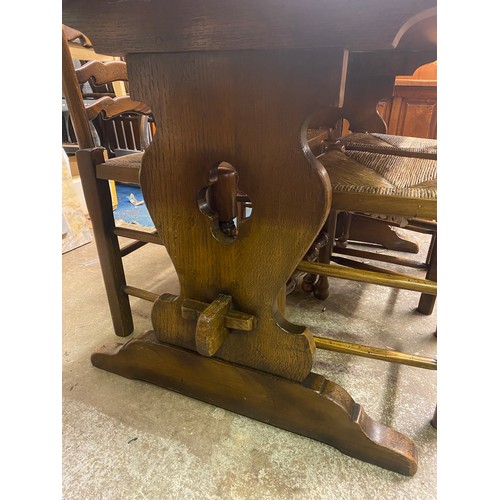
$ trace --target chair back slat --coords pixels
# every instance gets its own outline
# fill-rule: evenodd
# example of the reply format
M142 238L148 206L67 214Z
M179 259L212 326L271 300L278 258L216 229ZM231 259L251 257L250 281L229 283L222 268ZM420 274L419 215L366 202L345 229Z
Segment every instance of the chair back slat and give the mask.
M83 84L91 79L96 85L103 85L115 82L116 81L128 81L127 69L125 61L109 61L103 62L96 60L88 62L75 70L79 84Z
M63 28L62 33L62 72L63 94L65 96L79 148L82 149L91 148L95 145L87 115L83 102L82 94L76 76L66 34Z
M112 98L108 96L104 96L86 107L87 115L89 120L93 120L102 112L106 118L112 118L121 114L129 112L135 112L143 114L149 114L150 110L144 103L132 100L129 96L123 96Z
M96 136L100 136L98 142L114 154L115 149L132 152L143 150L149 143L148 132L150 134L149 117L143 115L152 115L149 107L143 103L132 100L128 94L127 84L128 79L126 62L119 60L105 60L105 56L97 54L93 51L92 44L84 34L79 31L63 25L63 91L71 118L71 122L80 149L96 147ZM84 49L87 57L93 57L76 69L74 59L80 59L75 56L74 50L81 56ZM125 139L123 148L115 128L124 129L124 121L128 128L122 134ZM114 134L108 135L111 129L107 126L108 120L113 121Z
M76 40L85 47L91 48L92 44L86 35L85 35L80 31L68 26L63 25L63 30L65 38L69 42L73 42Z

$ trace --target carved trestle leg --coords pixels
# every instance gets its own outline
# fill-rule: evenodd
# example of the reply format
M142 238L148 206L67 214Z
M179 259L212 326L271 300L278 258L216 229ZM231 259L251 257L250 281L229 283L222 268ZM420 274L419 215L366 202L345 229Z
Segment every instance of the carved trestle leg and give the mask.
M246 367L202 356L192 351L159 342L152 331L140 338L131 340L124 346L93 354L92 361L95 366L128 378L143 380L205 402L278 427L328 444L348 455L407 476L413 476L417 469L417 451L413 442L402 434L371 419L342 387L312 372L300 383Z
M412 440L371 420L341 387L311 372L316 349L311 330L286 321L283 304L285 285L326 221L331 205L331 188L327 173L306 145L307 117L324 106L341 107L345 80L346 54L342 49L313 50L130 54L127 59L132 97L151 106L158 128L151 146L145 152L141 172L141 185L147 207L177 272L181 290L179 295L162 294L154 302L152 316L153 332L118 349L94 354L93 365L118 374L147 381L330 444L346 453L409 476L416 471L416 453ZM238 188L252 200L252 215L233 231L221 230L221 209L211 194L221 172L220 163L237 172Z

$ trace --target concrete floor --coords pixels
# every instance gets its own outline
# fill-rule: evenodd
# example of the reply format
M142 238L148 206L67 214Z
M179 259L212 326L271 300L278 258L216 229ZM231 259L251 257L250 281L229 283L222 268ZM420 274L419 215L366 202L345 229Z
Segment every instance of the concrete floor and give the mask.
M63 255L63 349L62 358L63 380L63 464L62 487L64 499L159 499L274 499L417 499L428 500L437 498L437 431L429 425L436 403L436 372L319 350L314 370L344 387L372 418L392 427L413 439L419 451L419 470L413 478L408 478L349 457L329 446L142 382L128 380L93 367L90 362L90 354L101 345L125 341L114 336L94 243L92 242ZM290 321L309 326L314 334L429 356L436 354L436 311L430 316L422 316L416 310L418 293L332 279L330 298L322 303L296 289L287 299L287 311ZM125 258L128 283L158 292L178 293L177 277L165 249L150 244ZM149 316L151 304L132 297L136 333L140 334L151 328ZM420 237L424 252L428 237Z

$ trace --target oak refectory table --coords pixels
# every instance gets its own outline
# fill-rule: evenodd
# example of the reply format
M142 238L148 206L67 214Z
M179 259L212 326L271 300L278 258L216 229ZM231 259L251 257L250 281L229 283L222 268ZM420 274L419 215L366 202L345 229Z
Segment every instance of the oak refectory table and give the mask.
M179 276L180 295L161 294L152 306L152 330L120 347L100 351L91 356L94 365L122 376L144 380L227 409L330 444L346 454L406 475L413 475L417 468L417 452L411 439L371 419L343 388L312 371L316 346L309 328L289 323L284 316L284 286L324 225L331 205L331 188L326 172L305 143L309 117L323 109L334 115L343 106L350 53L396 53L399 40L419 23L435 15L436 0L308 0L124 0L62 0L63 23L82 31L91 39L97 52L126 57L131 98L148 104L154 115L158 132L144 155L139 179L145 202ZM206 192L216 180L220 163L230 164L238 173L238 189L252 201L252 216L238 227L237 235L222 232L217 214L207 201Z

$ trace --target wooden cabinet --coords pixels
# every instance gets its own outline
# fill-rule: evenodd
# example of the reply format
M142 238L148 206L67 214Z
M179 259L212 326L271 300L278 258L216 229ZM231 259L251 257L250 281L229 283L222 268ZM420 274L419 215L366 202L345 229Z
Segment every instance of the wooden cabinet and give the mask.
M378 105L378 111L388 126L387 134L437 139L437 61L417 69L412 76L398 76L395 81L394 92L390 98L382 100Z

